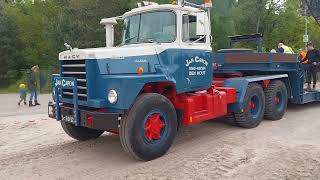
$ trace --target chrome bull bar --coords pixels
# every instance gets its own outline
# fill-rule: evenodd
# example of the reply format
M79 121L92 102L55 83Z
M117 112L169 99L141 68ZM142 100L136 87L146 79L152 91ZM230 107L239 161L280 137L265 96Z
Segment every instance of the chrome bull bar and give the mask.
M63 93L62 89L67 89L72 90L73 94L73 115L74 123L76 126L80 126L80 116L78 104L78 94L77 79L72 77L53 77L54 96L55 104L56 102L55 109L55 116L57 121L61 121L62 120L60 102L60 93Z

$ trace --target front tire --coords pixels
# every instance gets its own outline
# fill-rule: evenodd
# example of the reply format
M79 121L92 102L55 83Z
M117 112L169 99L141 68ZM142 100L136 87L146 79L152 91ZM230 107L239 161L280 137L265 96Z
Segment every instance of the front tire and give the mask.
M285 85L282 81L278 80L271 82L265 91L266 100L265 117L266 119L276 121L276 120L280 120L284 115L286 111L287 107L288 94L287 89Z
M263 118L265 106L265 97L264 92L262 88L259 84L255 83L250 83L248 86L244 99L243 104L243 108L242 112L234 114L235 118L235 122L236 122L238 126L245 128L254 128L258 126L261 122Z
M238 126L238 124L236 122L235 117L235 113L231 112L229 112L224 118L224 122L229 125L234 126Z
M97 130L84 127L79 126L75 126L74 124L68 122L62 121L61 120L61 125L63 129L66 133L67 134L71 137L75 139L80 141L84 141L97 138L105 132L101 130Z
M175 109L171 102L165 97L161 95L152 93L143 94L138 97L134 104L130 109L125 116L121 121L120 126L120 140L124 150L135 158L139 160L149 161L160 157L166 153L172 144L177 131L177 117Z

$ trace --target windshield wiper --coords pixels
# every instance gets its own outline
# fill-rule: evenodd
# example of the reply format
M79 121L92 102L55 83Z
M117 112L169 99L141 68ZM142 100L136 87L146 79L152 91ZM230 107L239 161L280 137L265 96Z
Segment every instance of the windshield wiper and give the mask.
M148 38L150 39L145 39L139 42L153 43L161 43L155 40L156 39Z
M191 43L196 43L202 40L207 36L205 35L202 36L196 40Z
M146 39L144 39L133 43L133 44L146 43L156 43L160 44L160 42L159 42L154 39L150 38ZM125 43L122 44L127 44L127 41L131 40L138 37L139 36L134 36L136 37L132 37L125 39Z
M123 42L127 43L126 42L138 37L139 36L132 36L134 37L130 37L124 40L126 41Z

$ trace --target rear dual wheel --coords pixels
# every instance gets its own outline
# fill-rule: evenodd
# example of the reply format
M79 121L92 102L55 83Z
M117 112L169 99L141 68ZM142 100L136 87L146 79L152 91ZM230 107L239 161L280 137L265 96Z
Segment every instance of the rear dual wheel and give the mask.
M149 161L157 158L165 154L168 150L172 144L177 130L177 118L175 109L171 102L165 97L161 95L152 93L148 93L142 95L138 97L134 104L129 111L121 121L120 128L120 140L123 147L126 152L135 158L139 160Z
M288 96L286 85L281 80L275 80L270 82L269 86L263 91L262 87L258 83L253 83L249 84L244 100L243 105L243 111L239 113L229 113L226 117L227 122L230 124L235 125L246 128L252 128L256 127L260 124L264 117L269 120L279 120L283 117L285 113L287 108L287 104Z
M287 108L287 104L288 96L287 89L285 85L282 81L278 80L276 80L271 82L265 91L266 100L265 117L266 119L271 120L279 120L283 117L285 113Z
M262 88L259 84L255 83L250 83L246 92L243 103L243 107L242 111L238 113L234 113L228 116L230 117L228 118L233 117L234 119L234 123L241 127L246 128L254 128L258 126L261 122L263 118L265 106L265 96L264 92Z

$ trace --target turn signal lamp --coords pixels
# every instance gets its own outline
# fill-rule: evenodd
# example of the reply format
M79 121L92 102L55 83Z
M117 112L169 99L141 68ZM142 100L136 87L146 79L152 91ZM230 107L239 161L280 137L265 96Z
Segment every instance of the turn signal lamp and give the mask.
M144 71L145 70L141 67L140 66L137 70L137 74L140 75L142 75Z
M172 5L177 5L177 1L175 0L173 0L172 3Z
M211 8L212 6L212 0L204 0L204 4L206 8Z

